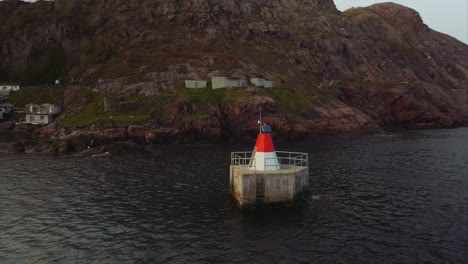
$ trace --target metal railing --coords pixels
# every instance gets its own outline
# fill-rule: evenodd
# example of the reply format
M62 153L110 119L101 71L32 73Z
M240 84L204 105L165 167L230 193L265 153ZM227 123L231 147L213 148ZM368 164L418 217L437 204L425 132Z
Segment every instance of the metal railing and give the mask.
M277 161L281 167L308 167L308 153L292 152L280 151L276 151ZM255 159L253 157L254 152L250 151L251 152L231 152L231 165L249 167L255 167ZM274 162L268 162L269 158L267 158L265 162L266 166L279 166ZM273 165L267 165L269 164L275 164Z
M249 166L251 161L253 152L232 152L231 155L231 165L242 166Z

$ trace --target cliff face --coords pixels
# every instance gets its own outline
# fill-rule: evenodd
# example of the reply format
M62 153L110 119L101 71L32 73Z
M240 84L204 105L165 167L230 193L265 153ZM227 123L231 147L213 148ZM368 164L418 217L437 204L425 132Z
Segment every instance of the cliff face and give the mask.
M208 78L214 75L234 76L246 79L255 76L271 79L288 92L283 95L291 98L306 97L301 108L293 113L278 102L280 98L264 96L255 91L248 93L249 101L232 101L213 106L209 116L194 121L181 118L186 112L175 104L165 109L173 119L158 120L158 124L177 129L180 133L194 138L207 137L214 133L221 137L242 137L255 131L259 105L263 106L266 115L284 138L308 136L319 131L343 131L392 127L452 127L468 123L468 46L446 35L433 31L424 24L417 12L402 6L389 3L354 9L342 13L337 10L332 0L195 0L185 1L165 0L155 1L61 0L28 4L22 1L0 1L0 56L0 78L32 83L52 80L59 77L106 92L155 96L174 93L176 80ZM195 111L196 107L189 102L182 102Z

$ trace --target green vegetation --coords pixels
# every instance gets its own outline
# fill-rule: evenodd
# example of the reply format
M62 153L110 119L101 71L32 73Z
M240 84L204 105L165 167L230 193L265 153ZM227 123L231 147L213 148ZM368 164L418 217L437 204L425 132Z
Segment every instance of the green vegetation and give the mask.
M124 103L130 103L136 106L128 109L104 112L104 99L106 96L102 94L94 92L91 89L81 88L78 95L76 97L77 99L67 108L71 111L63 121L62 125L66 127L84 127L93 124L144 124L150 119L158 119L163 118L163 105L171 98L165 97L153 97L133 96L127 97L115 95L107 95L107 98L112 98Z
M66 127L84 127L93 124L145 124L151 119L166 119L164 109L173 104L184 101L187 101L195 105L196 111L193 115L189 115L182 117L188 119L196 119L210 116L215 108L224 103L232 101L246 102L249 98L242 89L226 89L212 90L211 88L205 89L186 89L182 80L176 83L176 96L167 95L154 97L136 96L132 96L128 97L115 95L105 95L94 92L89 89L82 88L76 97L77 99L68 107L69 111L66 118L62 121L62 125ZM104 112L104 98L108 97L124 103L131 103L135 104L135 108Z
M90 64L104 63L115 56L116 50L110 37L102 34L95 34L96 30L89 25L89 21L83 19L83 15L77 14L77 12L85 12L87 6L93 4L85 4L81 5L78 0L71 0L61 3L59 8L53 3L46 1L37 1L34 8L27 8L26 6L15 8L11 8L9 12L0 11L0 34L4 36L13 36L18 34L22 36L32 36L43 33L35 33L36 29L45 30L38 25L48 25L52 21L61 21L56 23L62 24L61 18L69 19L72 25L81 37L77 38L73 37L67 40L80 45L78 47L63 43L50 32L44 32L44 34L52 34L49 41L43 42L32 40L33 45L27 58L26 64L13 62L8 68L0 69L0 80L5 81L19 83L22 85L42 85L53 82L57 79L63 79L71 76L71 70L73 69L75 73ZM13 2L11 5L20 5ZM68 46L68 50L63 48ZM79 52L75 49L80 48Z
M190 102L194 104L197 109L197 113L195 117L203 117L210 116L213 111L213 109L225 103L233 101L243 102L247 102L248 96L245 92L245 88L234 89L219 89L213 90L211 85L211 81L208 81L208 88L196 89L185 88L184 81L176 81L176 94L179 101L185 100Z
M188 101L194 104L197 109L197 114L195 118L198 117L206 116L210 115L212 109L218 105L217 99L213 89L211 89L211 82L209 83L207 88L197 89L193 89L185 88L184 81L176 81L176 94L179 101Z
M188 102L194 105L196 110L189 114L181 117L187 120L209 117L222 105L232 102L247 103L252 96L245 88L223 89L212 90L210 81L206 89L186 89L183 81L176 81L175 94L150 97L136 95L130 96L125 96L113 94L104 94L96 92L88 88L71 88L76 90L70 92L68 97L73 96L72 102L68 104L64 110L63 118L58 120L63 127L85 127L94 124L98 125L113 124L145 124L151 120L157 119L162 120L169 118L166 113L171 113L174 111L165 111L181 102ZM324 81L322 85L310 87L278 87L266 89L259 89L260 95L272 97L280 109L288 113L299 116L308 111L311 105L325 105L335 100L339 92L339 82L332 82ZM61 86L43 87L26 87L10 94L9 101L18 107L22 107L30 102L39 104L48 103L63 105L65 87ZM115 104L111 111L105 111L104 106L105 98L112 100Z
M8 75L9 77L8 71L5 69L0 65L0 80L7 80L9 79Z
M19 91L11 92L8 98L9 102L18 107L23 107L27 104L31 103L42 104L46 103L57 104L61 105L63 101L64 94L65 88L64 86L54 86L50 87L44 86L40 86L38 87L22 87Z
M323 82L325 83L318 86L308 87L279 87L264 89L259 89L261 95L268 96L274 99L278 107L284 111L294 115L300 115L308 111L310 105L325 105L332 101L336 100L336 96L340 93L340 82L334 82L330 85L328 81ZM211 89L211 83L208 84L208 89L189 89L184 87L183 80L176 82L176 93L179 101L186 100L194 104L197 108L197 117L209 116L212 112L213 108L232 101L244 103L248 101L250 96L245 90L245 88L235 89L219 89L215 90Z
M113 42L109 39L102 36L97 36L93 38L83 37L80 42L80 50L82 53L80 59L82 64L85 64L89 62L99 63L103 63L112 58L116 53L113 47Z
M44 84L48 82L53 82L65 74L67 60L66 59L65 51L61 45L53 45L44 50L38 47L33 47L31 50L30 55L34 62L27 68L17 68L10 72L8 80L19 83L23 85L33 85Z
M261 89L262 94L273 98L280 109L291 114L298 116L308 111L309 107L312 105L325 105L334 100L335 100L339 92L338 83L333 85L323 85L311 87L277 87L266 89Z
M285 111L295 115L299 115L307 111L308 105L312 102L308 97L307 93L308 93L307 89L296 87L273 87L275 88L263 89L261 90L264 95L272 97L275 101L278 107Z

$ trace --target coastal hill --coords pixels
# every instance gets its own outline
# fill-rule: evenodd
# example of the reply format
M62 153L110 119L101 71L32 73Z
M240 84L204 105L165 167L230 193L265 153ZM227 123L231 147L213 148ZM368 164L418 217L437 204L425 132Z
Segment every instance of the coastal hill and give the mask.
M394 3L383 3L364 8L355 8L342 12L337 10L332 0L186 0L133 1L115 0L61 0L30 3L14 0L0 1L0 81L15 82L25 85L42 85L60 78L65 84L62 102L65 112L58 120L58 126L88 128L92 125L106 127L110 124L123 126L122 138L139 135L150 141L163 135L180 141L240 139L250 138L256 134L260 105L266 119L271 123L279 138L306 138L320 133L375 130L385 128L419 128L464 126L468 124L468 45L428 27L416 11ZM250 87L221 91L208 89L194 91L183 88L183 80L192 79L210 80L212 76L238 77L247 80L255 76L275 81L276 88L268 89ZM137 104L138 110L103 112L103 99L111 97Z

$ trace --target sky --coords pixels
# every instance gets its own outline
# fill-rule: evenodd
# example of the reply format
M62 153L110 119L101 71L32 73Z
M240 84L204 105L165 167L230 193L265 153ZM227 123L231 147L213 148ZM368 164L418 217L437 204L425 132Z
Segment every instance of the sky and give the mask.
M361 7L383 2L394 2L411 8L419 12L425 24L435 30L452 36L463 42L468 44L468 0L333 0L339 10L343 11L352 7Z

